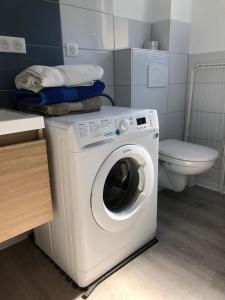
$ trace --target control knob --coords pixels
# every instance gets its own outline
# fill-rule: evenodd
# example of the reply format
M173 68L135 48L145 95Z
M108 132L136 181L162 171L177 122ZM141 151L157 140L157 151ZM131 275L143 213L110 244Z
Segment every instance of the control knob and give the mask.
M119 124L119 126L118 126L121 131L124 132L128 131L130 127L130 121L127 119L122 119Z

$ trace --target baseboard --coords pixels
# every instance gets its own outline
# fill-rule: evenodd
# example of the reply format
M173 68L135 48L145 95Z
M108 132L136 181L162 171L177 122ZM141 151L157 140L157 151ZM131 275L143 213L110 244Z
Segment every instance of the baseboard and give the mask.
M213 191L220 192L220 186L218 184L202 180L198 180L198 182L196 179L195 184L195 185L208 189ZM225 187L224 190L225 192Z

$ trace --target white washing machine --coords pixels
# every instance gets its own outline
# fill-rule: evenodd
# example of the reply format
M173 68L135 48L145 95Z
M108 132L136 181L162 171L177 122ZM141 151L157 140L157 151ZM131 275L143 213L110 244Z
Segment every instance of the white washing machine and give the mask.
M155 237L157 222L158 139L159 135L158 117L156 111L148 110L138 110L115 107L104 107L100 112L51 118L46 119L47 142L49 153L53 198L54 218L52 222L36 229L35 234L36 244L45 252L81 287L86 287L117 264Z

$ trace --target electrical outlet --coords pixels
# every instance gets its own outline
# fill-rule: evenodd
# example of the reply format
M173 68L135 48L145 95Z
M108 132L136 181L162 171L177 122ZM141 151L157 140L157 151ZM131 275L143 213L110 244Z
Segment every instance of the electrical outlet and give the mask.
M72 43L66 42L66 55L69 57L77 57L78 55L78 44L76 43Z
M23 42L22 44L20 40L14 40L13 45L15 50L19 51L20 53L22 51L23 47Z
M0 37L0 51L3 50L1 51L7 52L9 49L10 48L8 40L6 38L2 37L1 39Z
M26 53L26 45L25 40L24 38L5 36L0 36L0 52L15 53Z

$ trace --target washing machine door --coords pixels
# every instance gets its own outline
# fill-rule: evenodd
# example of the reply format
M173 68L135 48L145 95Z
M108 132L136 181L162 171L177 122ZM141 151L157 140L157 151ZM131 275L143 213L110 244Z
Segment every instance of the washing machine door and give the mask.
M138 220L143 209L150 204L154 181L155 180L153 163L150 155L147 150L140 146L134 145L127 145L119 148L109 155L100 168L97 174L92 188L91 203L92 213L97 224L104 230L114 232L121 231L133 225Z

